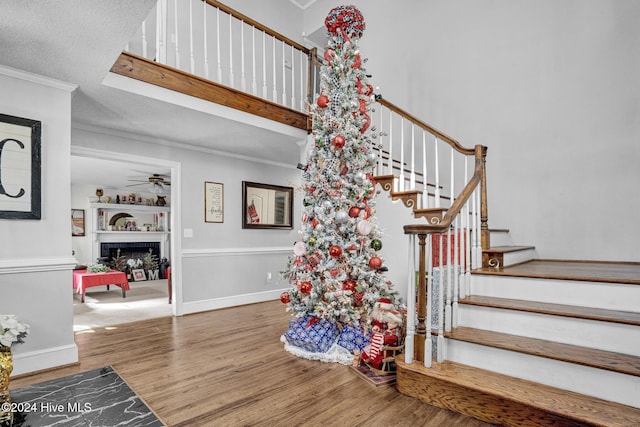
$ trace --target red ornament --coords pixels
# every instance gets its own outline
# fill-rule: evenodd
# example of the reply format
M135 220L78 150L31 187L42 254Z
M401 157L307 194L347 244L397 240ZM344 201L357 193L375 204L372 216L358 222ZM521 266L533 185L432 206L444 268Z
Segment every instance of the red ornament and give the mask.
M310 294L311 290L312 290L312 286L311 282L307 281L303 281L305 282L300 283L299 288L300 292L304 294Z
M290 302L290 297L288 292L284 292L280 294L280 299L282 303L287 304Z
M379 257L375 256L369 260L369 267L375 270L378 270L382 265L382 261Z
M361 209L358 207L354 206L349 209L349 216L353 218L355 218L359 216Z
M373 88L370 84L368 85L367 86L367 90L365 94L365 95L369 96L373 94Z
M334 245L330 247L329 252L330 256L334 258L337 258L341 256L342 254L342 249L340 246Z
M335 277L339 274L339 270L337 269L333 269L329 271L331 272L329 273L333 276L331 277Z
M347 279L349 280L345 280L342 285L342 289L346 291L354 291L357 285L357 282L351 279Z
M343 147L344 146L346 141L343 135L338 135L334 137L332 142L333 142L334 147L339 149Z
M317 105L322 108L326 108L328 106L329 102L329 98L325 95L320 95L317 100Z
M311 224L312 222L312 226L315 228L318 225L319 221L315 218L313 218Z
M369 126L370 126L371 120L368 114L364 114L365 118L365 123L362 128L361 131L362 134L364 134L364 133Z
M361 58L359 54L356 54L354 58L354 62L352 63L351 67L355 69L359 69L361 66Z
M331 62L335 55L334 51L331 49L329 48L325 50L323 55L325 60L328 62Z

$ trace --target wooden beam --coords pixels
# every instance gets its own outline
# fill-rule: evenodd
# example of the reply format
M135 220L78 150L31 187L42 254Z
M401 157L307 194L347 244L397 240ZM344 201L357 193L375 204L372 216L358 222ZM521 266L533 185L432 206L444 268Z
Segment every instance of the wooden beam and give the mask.
M114 73L178 92L222 105L301 129L309 131L309 124L308 115L249 94L190 74L174 68L144 58L124 51L116 61L110 71Z

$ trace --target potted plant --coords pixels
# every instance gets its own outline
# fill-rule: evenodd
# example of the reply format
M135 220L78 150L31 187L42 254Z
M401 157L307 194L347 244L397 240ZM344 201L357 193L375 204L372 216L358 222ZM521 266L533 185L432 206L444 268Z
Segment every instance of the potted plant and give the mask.
M16 316L11 314L7 315L3 314L0 317L0 405L2 405L2 410L0 410L0 425L11 425L13 421L13 414L10 410L5 411L6 403L10 403L9 384L10 375L13 369L13 365L11 347L14 343L22 343L29 332L29 325L17 320Z

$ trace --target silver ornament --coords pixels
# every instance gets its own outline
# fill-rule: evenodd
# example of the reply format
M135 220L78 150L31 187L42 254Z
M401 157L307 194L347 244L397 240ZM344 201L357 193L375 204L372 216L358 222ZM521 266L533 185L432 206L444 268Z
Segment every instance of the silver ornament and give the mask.
M360 171L358 171L357 173L356 171L355 178L354 176L356 182L359 183L360 183L364 182L365 176L364 172Z
M325 200L323 203L323 207L326 209L331 209L333 207L333 203L329 200Z
M367 162L371 165L373 165L377 163L378 157L375 153L370 153L366 155Z
M341 224L347 222L349 217L347 212L343 211L338 211L335 216L335 221L337 224Z

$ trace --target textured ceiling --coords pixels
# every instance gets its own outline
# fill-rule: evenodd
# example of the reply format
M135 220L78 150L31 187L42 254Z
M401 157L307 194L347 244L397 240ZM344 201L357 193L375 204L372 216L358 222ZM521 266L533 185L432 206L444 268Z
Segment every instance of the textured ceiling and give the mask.
M228 153L295 165L300 157L295 144L300 137L290 136L172 104L161 100L134 94L102 84L114 62L155 4L156 0L66 0L62 2L53 0L5 0L0 3L0 65L6 66L78 85L72 97L72 127L106 129L150 141L154 141ZM78 167L80 162L72 161L72 182L93 183L101 170L113 171L116 165L94 161L91 169ZM140 165L122 164L120 176L139 175ZM299 6L305 7L315 0L298 0ZM109 182L105 186L126 186L126 181L121 183ZM167 173L163 169L152 173Z

